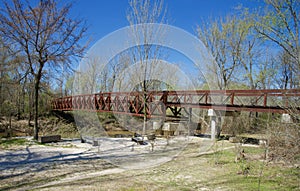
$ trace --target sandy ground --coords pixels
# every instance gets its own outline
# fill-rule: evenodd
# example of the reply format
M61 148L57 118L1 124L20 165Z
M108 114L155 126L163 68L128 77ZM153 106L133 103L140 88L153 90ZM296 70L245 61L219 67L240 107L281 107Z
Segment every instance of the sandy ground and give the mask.
M8 150L0 150L0 190L28 190L46 188L55 185L95 177L119 173L129 170L141 169L145 169L163 164L171 160L179 154L186 146L187 142L199 142L200 139L188 137L178 137L173 139L158 138L154 143L153 151L150 142L146 145L138 145L129 138L105 138L90 140L86 143L81 143L80 140L65 140L61 142L52 144L40 145L33 143L27 146L23 146ZM201 139L202 146L199 151L204 151L212 145L210 140ZM99 146L94 146L90 143L96 140Z
M29 145L16 147L9 150L0 150L0 190L36 190L41 191L74 190L94 190L105 191L109 190L128 191L139 190L156 191L165 190L169 191L186 190L192 191L197 190L221 191L238 190L257 190L258 178L262 167L267 169L261 180L262 190L286 190L283 185L289 185L290 190L299 190L299 169L290 167L287 171L285 166L273 165L265 162L265 166L252 160L235 163L235 153L236 145L227 141L218 141L214 146L209 139L194 137L178 137L168 141L162 138L156 139L153 152L151 144L143 145L138 145L127 138L103 138L97 140L98 146L94 146L89 143L82 143L78 140L67 140L54 144L40 145L33 142ZM263 151L258 145L242 145L248 156L262 155ZM246 176L240 173L245 166L249 164L250 172ZM89 140L90 143L96 140ZM254 151L254 147L258 149Z

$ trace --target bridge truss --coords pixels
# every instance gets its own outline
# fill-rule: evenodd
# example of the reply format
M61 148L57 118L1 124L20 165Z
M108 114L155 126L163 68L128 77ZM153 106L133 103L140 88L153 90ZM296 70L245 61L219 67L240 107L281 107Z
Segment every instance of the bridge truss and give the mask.
M173 116L178 117L181 113L182 109L198 108L201 109L213 109L219 111L238 111L261 112L281 113L300 112L300 89L280 90L274 89L272 90L206 90L184 91L150 91L145 93L141 92L113 92L71 96L54 99L52 102L52 106L53 110L69 111L76 110L103 112L109 112L119 114L125 114L137 116L144 116L144 112L145 110L148 118L155 117L165 117L168 109L172 112ZM143 109L145 105L147 109Z

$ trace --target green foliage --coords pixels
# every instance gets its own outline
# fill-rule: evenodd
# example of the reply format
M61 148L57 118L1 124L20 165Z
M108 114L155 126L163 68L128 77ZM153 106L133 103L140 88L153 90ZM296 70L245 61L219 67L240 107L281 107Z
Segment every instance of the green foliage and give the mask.
M29 143L27 139L19 138L15 138L13 139L0 139L0 148L4 148L5 149L15 146L28 145L28 143Z
M222 159L223 163L219 166L221 175L211 178L210 188L215 188L221 186L222 188L227 187L233 190L292 190L296 189L297 191L299 185L298 180L300 173L299 169L296 167L288 167L270 163L271 164L255 159L242 159L237 162L234 161L235 153L234 155L234 150L224 150L222 153ZM249 157L258 155L263 154L264 150L263 148L249 147L243 147L244 151ZM210 160L214 160L216 154L205 155Z
M250 173L251 168L252 168L250 164L244 159L242 159L236 163L238 164L240 171L237 173L245 176L248 176Z
M239 82L232 82L229 87L229 89L238 89L245 90L249 90L250 88L247 84Z

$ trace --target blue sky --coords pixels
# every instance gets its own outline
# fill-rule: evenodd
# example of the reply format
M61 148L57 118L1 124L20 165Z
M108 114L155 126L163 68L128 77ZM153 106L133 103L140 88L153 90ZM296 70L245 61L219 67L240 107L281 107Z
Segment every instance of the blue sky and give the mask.
M234 12L234 8L240 5L247 7L253 8L261 6L263 4L257 0L165 0L164 3L167 7L169 21L169 24L179 27L193 34L197 24L199 24L203 21L216 17L223 16ZM116 30L128 25L126 14L129 8L128 0L75 0L71 14L72 16L76 16L80 18L86 19L89 26L89 35L91 35L92 39L91 45L106 35Z
M261 0L164 0L164 4L167 8L167 16L170 24L183 29L192 34L195 35L195 30L198 25L205 21L209 22L213 18L225 16L229 14L234 14L235 8L238 6L253 8L257 8L263 4ZM67 0L74 3L71 12L71 16L86 19L88 26L89 24L88 37L91 41L89 45L91 47L99 40L109 34L123 27L125 27L129 24L126 18L126 14L129 9L129 5L128 0ZM189 66L187 72L193 75L196 70L193 67L192 61L182 55L175 52L170 52L170 55L168 59L169 62L176 63Z
M257 8L263 5L262 0L164 0L164 4L167 8L167 14L169 22L168 24L181 28L194 35L197 24L201 24L201 22L205 21L209 22L212 18L221 17L230 14L234 14L235 7L240 6L252 8ZM59 4L63 4L67 2L74 2L69 16L85 19L89 27L87 37L91 40L89 47L93 46L97 41L109 34L121 28L128 26L128 22L126 18L126 14L129 9L129 0L58 0ZM190 60L181 55L173 52L168 61L189 64ZM33 6L40 0L28 0ZM0 6L3 2L0 0ZM85 43L86 39L82 41Z

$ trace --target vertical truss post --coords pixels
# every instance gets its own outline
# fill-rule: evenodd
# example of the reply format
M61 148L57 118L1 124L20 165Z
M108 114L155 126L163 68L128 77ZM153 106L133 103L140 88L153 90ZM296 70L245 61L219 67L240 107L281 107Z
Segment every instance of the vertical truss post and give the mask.
M97 98L97 94L94 94L94 109L97 110L99 109Z
M208 102L208 93L206 91L205 96L205 104L209 103Z
M264 105L262 106L266 107L267 105L267 93L264 93Z
M231 95L231 105L234 105L234 91Z
M162 122L164 122L166 118L167 103L168 97L168 93L167 91L163 91L163 94L160 100L162 101L161 107L162 113Z
M111 93L109 93L107 97L108 102L107 105L108 111L111 111Z

